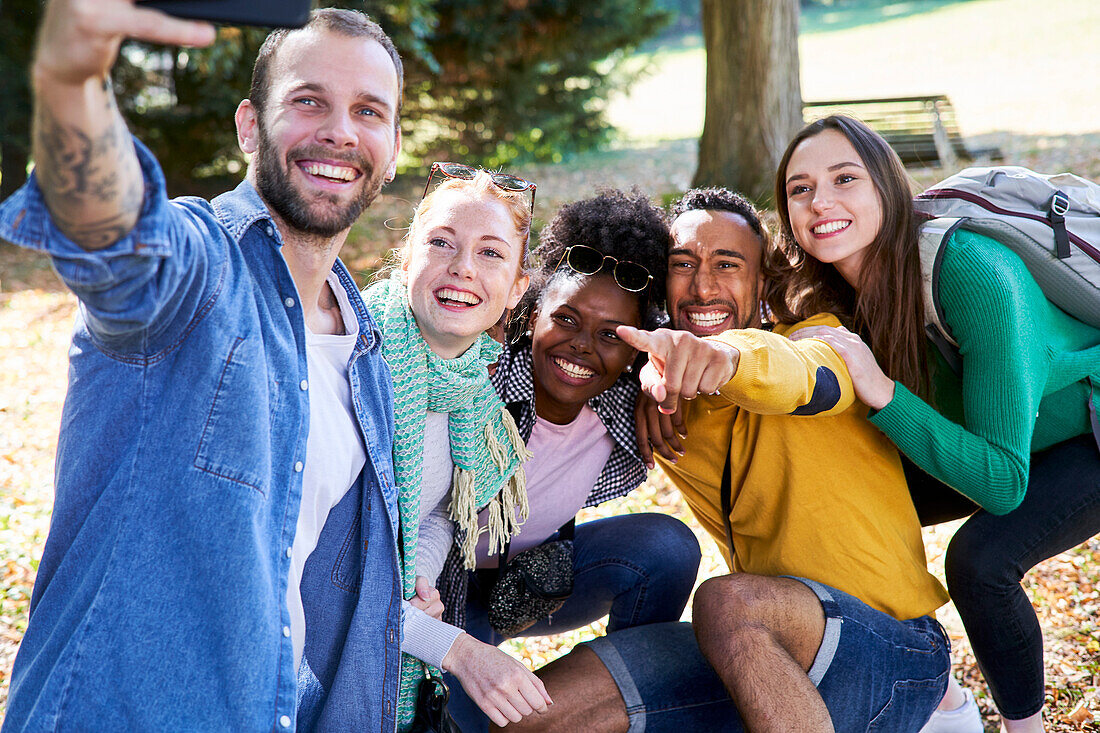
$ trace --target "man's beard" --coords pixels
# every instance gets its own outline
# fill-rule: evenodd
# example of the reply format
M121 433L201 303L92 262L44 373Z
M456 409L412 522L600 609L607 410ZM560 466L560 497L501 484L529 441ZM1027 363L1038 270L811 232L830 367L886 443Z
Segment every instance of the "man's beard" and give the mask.
M299 232L320 237L330 238L349 228L378 195L383 184L382 175L376 175L372 165L360 154L337 154L330 150L317 146L303 146L289 150L281 166L275 146L268 137L265 128L260 124L257 152L256 184L261 197L288 225ZM337 194L314 193L309 201L290 181L290 169L294 164L292 160L311 157L337 160L357 167L361 172L358 195L344 203Z

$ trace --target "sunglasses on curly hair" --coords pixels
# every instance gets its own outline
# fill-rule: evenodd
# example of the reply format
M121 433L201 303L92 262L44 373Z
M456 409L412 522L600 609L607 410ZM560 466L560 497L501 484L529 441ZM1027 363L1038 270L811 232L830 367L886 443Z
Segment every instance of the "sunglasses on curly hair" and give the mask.
M641 292L653 278L648 269L639 264L607 255L593 248L583 245L573 245L566 248L555 270L559 268L563 262L576 272L585 275L593 275L603 270L608 259L613 263L612 274L617 285L628 292Z
M478 170L484 170L490 177L492 181L497 187L510 192L516 192L531 191L531 209L533 213L536 188L536 184L520 177L505 173L489 171L482 168L477 168L460 163L438 161L433 163L428 177L422 197L426 196L431 186L432 180L437 172L448 178L453 178L465 180L473 180Z

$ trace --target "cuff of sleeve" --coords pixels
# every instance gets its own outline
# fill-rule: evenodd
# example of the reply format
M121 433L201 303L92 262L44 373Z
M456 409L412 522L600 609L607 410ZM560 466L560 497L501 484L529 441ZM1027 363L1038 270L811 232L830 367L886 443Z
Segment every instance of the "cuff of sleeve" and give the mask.
M403 622L403 637L401 645L402 652L407 653L430 665L441 668L444 658L457 638L464 632L460 629L429 616L406 601Z
M728 348L735 349L739 352L737 370L728 383L721 388L722 391L738 385L755 383L759 376L760 366L759 360L753 358L754 342L750 336L742 330L738 329L725 332L714 336L706 337L707 340Z
M899 382L895 381L895 391L893 399L879 410L869 408L868 419L900 447L913 422L914 402L921 402L915 395Z
M76 263L101 262L114 256L139 254L157 256L170 252L169 236L159 214L169 205L164 176L154 156L138 139L132 138L143 177L144 197L139 221L130 232L113 244L100 250L87 251L63 234L55 225L39 185L36 172L32 172L27 182L10 197L0 205L0 238L22 247L45 252L55 258Z

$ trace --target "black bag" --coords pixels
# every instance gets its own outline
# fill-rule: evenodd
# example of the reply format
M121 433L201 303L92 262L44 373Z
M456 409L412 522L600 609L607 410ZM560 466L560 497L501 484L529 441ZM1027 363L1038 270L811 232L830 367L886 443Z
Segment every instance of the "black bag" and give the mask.
M506 562L509 542L502 553L498 578L490 593L488 608L488 621L495 632L506 637L513 637L560 609L573 590L573 539L575 524L574 518L559 530L559 539L527 549Z
M413 733L462 733L460 729L447 710L446 706L449 698L449 689L442 679L429 675L419 684L417 705L412 728Z

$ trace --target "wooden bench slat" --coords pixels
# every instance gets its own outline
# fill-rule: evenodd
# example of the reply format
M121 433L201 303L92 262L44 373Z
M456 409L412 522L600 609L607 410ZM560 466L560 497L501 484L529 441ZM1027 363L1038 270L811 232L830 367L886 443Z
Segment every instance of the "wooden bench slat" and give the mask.
M938 165L953 165L956 159L972 162L975 154L988 155L996 160L1003 160L1003 155L999 149L994 147L971 151L967 147L959 129L954 108L946 95L918 96L870 99L818 101L803 103L803 116L811 119L838 113L846 113L858 118L885 138L905 164Z

